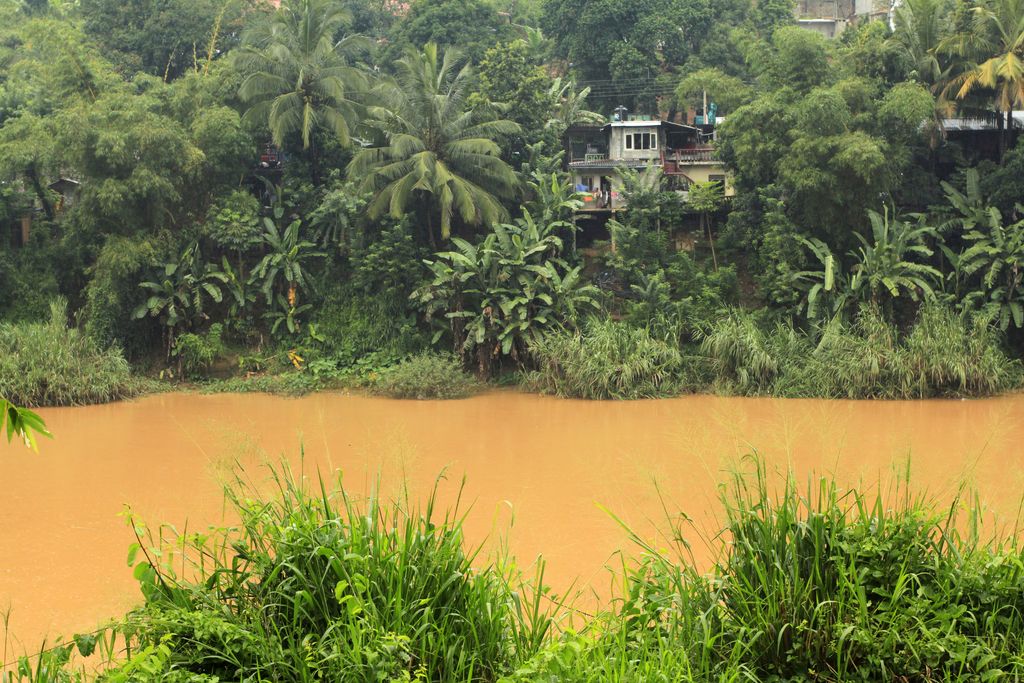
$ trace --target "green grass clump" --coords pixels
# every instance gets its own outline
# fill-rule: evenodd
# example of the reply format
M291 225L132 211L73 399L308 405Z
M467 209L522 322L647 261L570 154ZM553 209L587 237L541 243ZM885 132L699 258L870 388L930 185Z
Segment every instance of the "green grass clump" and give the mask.
M812 398L891 399L985 396L1008 391L1021 385L1021 364L1006 355L999 334L982 315L959 314L946 307L934 305L923 308L911 329L903 335L871 307L863 309L852 324L833 319L820 332L806 333L783 323L767 330L746 314L736 312L716 325L703 340L702 351L710 361L717 386L730 393Z
M566 397L593 399L636 399L678 395L685 369L683 357L676 346L654 338L646 329L632 327L625 323L608 320L591 320L582 332L563 330L548 332L532 340L528 348L539 369L528 375L527 382L539 391Z
M327 388L330 382L307 371L293 371L283 371L278 374L261 374L208 381L200 385L202 393L263 393L294 397L303 396Z
M333 487L322 479L313 487L287 470L274 471L275 495L267 497L239 478L228 490L228 500L242 522L236 527L197 535L140 539L129 553L147 601L120 625L134 652L148 652L149 670L130 679L140 681L173 680L280 681L492 681L512 667L519 651L534 651L551 625L536 603L515 590L506 570L483 562L476 549L466 551L459 510L440 515L435 506L436 488L421 507L406 494L390 505L374 495L359 502L346 493L339 478ZM172 551L161 559L152 554L153 547ZM177 545L185 557L171 556Z
M710 573L695 571L685 539L688 529L676 524L665 543L655 546L633 534L642 554L634 564L623 566L620 596L613 609L602 614L579 632L561 635L523 665L507 681L829 681L962 681L1021 680L1024 675L1024 555L1015 538L981 541L980 506L969 506L965 518L958 515L964 501L955 501L945 514L900 490L883 497L840 489L832 479L818 479L801 488L790 476L777 495L760 465L754 477L737 476L723 494L726 528L706 539L718 554Z
M375 393L393 398L406 399L454 399L467 397L479 391L480 385L473 377L464 371L457 359L449 355L443 355L429 352L416 355L394 366L380 370L368 381L370 389Z
M61 299L51 304L49 321L42 323L0 323L0 394L19 405L30 407L81 405L113 401L136 396L144 390L144 383L132 376L128 364L117 349L102 349L90 338L77 329L67 327L67 303Z

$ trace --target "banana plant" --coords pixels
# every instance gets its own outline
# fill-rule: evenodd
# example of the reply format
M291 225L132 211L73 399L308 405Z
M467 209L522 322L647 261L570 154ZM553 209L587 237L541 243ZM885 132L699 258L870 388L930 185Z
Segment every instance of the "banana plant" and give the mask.
M319 250L315 243L300 237L301 220L293 220L282 232L277 225L284 217L284 209L281 205L274 207L274 218L265 217L263 238L266 254L252 271L249 283L259 285L268 305L277 303L278 311L284 314L286 319L300 310L299 295L304 290L313 290L313 283L307 272L307 264L314 259L326 257L326 253Z
M578 229L573 218L575 214L584 204L580 195L566 174L557 172L545 173L540 170L534 170L526 182L526 187L531 198L528 204L533 213L537 214L541 223L547 226L550 231L568 231L572 237L571 254L576 255L576 237Z
M600 294L596 287L584 282L579 267L570 268L559 256L564 245L548 225L535 222L528 212L514 224L499 224L477 245L460 238L452 238L453 250L436 254L435 260L426 262L432 274L431 282L412 294L430 319L439 314L448 322L456 351L474 362L480 374L486 376L506 357L518 363L525 362L529 339L552 327L576 324L586 312L600 310Z
M167 352L169 358L179 329L188 329L197 321L208 317L204 311L208 300L219 304L223 299L222 286L228 283L228 276L202 260L198 243L193 241L182 253L177 261L165 264L158 278L140 283L140 287L150 293L147 299L134 310L133 317L139 319L149 317L159 318L164 327Z
M850 281L843 271L841 263L821 239L798 237L799 241L805 246L820 264L820 269L797 272L793 278L807 287L801 308L809 321L824 322L837 316L842 318L851 300Z
M264 315L272 323L271 334L278 337L282 324L288 333L294 335L300 332L302 328L300 317L312 308L312 304L291 305L283 295L277 294L277 308Z
M314 258L322 258L326 256L324 252L317 250L317 245L312 242L301 239L299 235L301 221L297 220L291 222L283 231L279 230L275 221L265 216L264 244L268 252L253 270L249 283L259 283L268 304L273 303L275 291L284 286L289 302L296 299L299 291L304 288L312 289L312 282L307 276L305 263ZM279 220L284 213L279 207L274 213Z
M959 256L961 270L968 275L981 274L981 298L986 301L985 306L994 309L1001 329L1005 331L1012 324L1016 328L1024 327L1024 288L1021 283L1024 278L1024 221L1004 225L998 210L993 207L996 216L985 229L972 230L963 237L972 244Z
M868 300L877 305L883 302L890 308L893 300L905 294L915 301L920 299L931 300L935 298L933 284L941 280L941 273L932 266L911 259L916 258L923 260L931 257L934 251L926 245L926 238L939 238L936 229L923 224L913 225L905 221L890 218L887 208L883 215L873 211L868 212L872 230L872 242L859 234L855 235L862 245L856 252L849 252L856 262L852 269L853 274L849 284L853 295L862 300Z

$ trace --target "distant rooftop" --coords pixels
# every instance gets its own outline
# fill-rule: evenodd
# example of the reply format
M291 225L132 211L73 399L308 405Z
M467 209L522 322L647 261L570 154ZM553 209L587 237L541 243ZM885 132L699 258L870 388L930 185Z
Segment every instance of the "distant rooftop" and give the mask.
M1000 127L995 117L958 117L943 119L943 127L948 131L973 131L996 130ZM1013 127L1016 128L1024 129L1024 111L1015 111L1012 113Z

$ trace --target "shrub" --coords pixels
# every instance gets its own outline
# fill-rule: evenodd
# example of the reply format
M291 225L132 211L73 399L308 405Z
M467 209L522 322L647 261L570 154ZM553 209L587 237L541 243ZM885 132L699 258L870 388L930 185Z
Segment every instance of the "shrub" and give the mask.
M815 336L782 323L767 332L750 314L736 312L714 326L701 345L720 389L748 395L767 394L786 397L872 399L901 399L992 395L1019 386L1021 379L1020 361L1011 360L1002 349L1000 334L983 315L960 314L934 303L921 309L915 325L903 336L874 306L864 306L852 324L833 318Z
M1014 539L983 541L978 534L980 509L968 508L969 519L958 519L962 501L937 509L898 488L884 496L840 489L833 480L819 479L801 487L790 477L783 482L769 481L761 465L754 476L738 476L722 491L726 522L721 532L710 536L683 521L674 521L667 540L656 547L634 534L640 559L625 566L616 611L603 614L586 629L554 639L505 681L777 681L953 681L1018 680L1024 675L1024 609L1020 568L1024 557ZM707 537L717 560L709 573L694 567L686 537Z
M972 396L996 394L1019 386L1021 377L1020 361L1010 361L1002 348L1002 335L993 327L991 319L984 315L959 315L950 309L935 305L923 309L916 324L906 339L904 346L904 362L908 376L908 393L925 396Z
M646 329L631 327L625 323L608 320L591 320L582 332L564 330L552 331L538 337L530 342L530 352L539 368L528 375L528 383L540 391L566 397L594 399L635 399L677 395L680 391L685 368L682 355L677 347L652 337Z
M214 381L203 385L202 389L203 393L263 393L295 397L305 395L325 388L326 382L321 378L308 371L287 371L279 374L264 374Z
M148 270L164 257L168 248L160 239L139 239L110 235L101 250L91 271L91 276L85 290L86 303L83 312L85 333L101 347L116 345L123 349L129 358L138 358L159 343L159 328L150 320L137 320L131 315L140 297L139 284Z
M0 323L0 394L15 403L27 407L80 405L118 400L136 395L143 389L141 383L132 377L128 364L116 349L100 349L93 340L76 329L67 327L67 309L65 300L59 299L51 304L50 321L43 323Z
M782 369L779 361L770 344L769 337L753 317L741 312L735 312L720 320L704 338L700 349L710 360L718 383L741 393L756 394L769 391Z
M240 525L176 538L142 538L130 551L129 561L139 560L135 572L147 601L119 627L130 639L133 652L166 645L171 650L158 668L130 680L163 680L172 670L184 680L200 680L182 674L211 676L210 680L323 681L493 681L510 668L519 651L530 652L543 638L550 624L535 602L524 600L504 570L481 562L475 549L465 549L459 510L441 515L435 507L436 489L422 507L407 494L390 505L374 495L364 502L352 498L341 485L322 480L310 489L306 479L275 471L276 495L268 496L239 477L226 493ZM156 560L148 548L174 552L183 575L177 576L169 563Z
M236 190L218 199L208 212L206 220L202 227L202 233L224 249L239 253L255 248L261 244L263 231L260 219L260 201L249 192L244 190Z
M332 359L341 370L357 365L361 358L371 355L376 356L378 364L384 365L387 356L396 362L409 355L425 350L429 345L429 339L417 327L414 313L410 312L406 297L371 296L358 293L349 287L337 287L327 295L321 306L317 309L314 324L317 336L323 339L323 355Z
M455 399L470 396L479 389L479 385L471 376L464 372L458 360L452 356L427 352L419 354L392 367L382 370L371 383L371 389L376 393L395 398L430 399Z
M202 334L190 333L179 335L175 340L171 355L178 359L180 372L186 377L194 378L203 375L225 351L225 346L222 339L223 327L220 323L213 323L207 332Z

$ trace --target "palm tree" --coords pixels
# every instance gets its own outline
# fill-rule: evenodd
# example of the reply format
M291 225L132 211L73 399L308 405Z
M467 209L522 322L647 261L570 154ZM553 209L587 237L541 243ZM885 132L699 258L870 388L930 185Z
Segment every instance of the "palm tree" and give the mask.
M575 83L571 80L563 81L560 76L553 80L548 93L558 104L555 112L546 124L547 128L554 128L558 130L564 130L576 124L601 124L606 121L605 117L598 113L585 109L586 99L590 93L590 88L586 87L579 91L575 91Z
M268 126L275 145L283 148L289 135L301 135L303 150L309 151L315 180L318 173L318 156L315 137L317 131L324 130L334 135L344 147L350 143L350 131L357 116L357 107L351 95L366 88L365 75L351 64L367 43L361 36L349 36L337 41L335 37L349 17L340 4L322 0L287 0L269 20L254 27L246 37L246 44L237 52L236 65L245 77L239 89L240 98L251 104L244 118Z
M362 187L375 195L366 209L372 219L387 213L398 219L412 208L418 208L426 219L429 238L434 242L433 221L439 219L442 240L450 238L453 218L458 216L464 223L492 225L507 215L499 199L511 198L519 185L515 173L500 157L500 149L493 138L520 132L519 125L507 120L496 120L480 108L469 108L466 103L472 71L468 65L459 67L459 54L451 48L441 57L436 44L430 43L420 52L410 49L398 63L399 78L380 87L381 106L371 108L367 126L379 131L385 142L382 146L363 148L349 165L350 177L363 178Z
M968 61L962 75L951 80L948 89L956 91L956 99L963 100L978 88L994 91L994 103L1002 132L1000 139L1000 157L1005 153L1014 107L1024 107L1024 0L988 0L972 8L971 22L967 28L943 42L944 46L951 53Z
M936 98L932 118L927 127L930 146L934 151L945 137L944 119L952 115L956 105L948 98L945 86L952 78L951 72L956 66L941 49L949 23L951 4L948 0L904 0L894 11L894 31L891 39L903 52L912 65L917 81L929 89Z
M894 27L892 39L902 49L912 65L918 81L930 87L942 82L947 66L941 59L944 55L938 48L945 37L944 32L948 24L950 4L947 0L904 0L895 10L893 18Z

